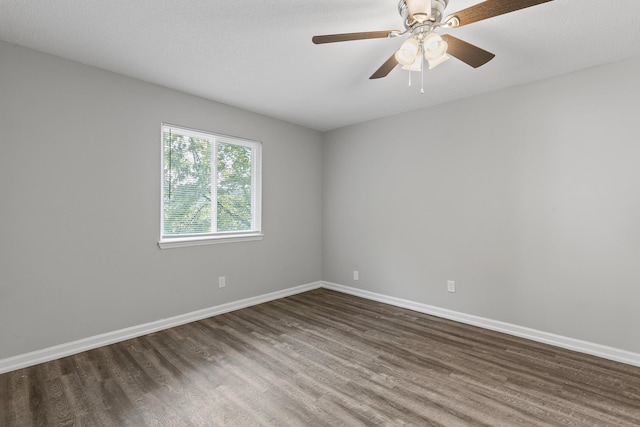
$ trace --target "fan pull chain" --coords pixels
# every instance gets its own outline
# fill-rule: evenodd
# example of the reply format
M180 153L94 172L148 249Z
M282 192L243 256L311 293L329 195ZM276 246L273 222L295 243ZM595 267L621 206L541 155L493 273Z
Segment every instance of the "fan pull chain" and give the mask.
M412 72L410 69L408 72L409 76L408 87L410 88L412 85L412 79L411 81Z
M420 93L422 94L426 93L424 91L424 56L425 55L421 54L421 88Z

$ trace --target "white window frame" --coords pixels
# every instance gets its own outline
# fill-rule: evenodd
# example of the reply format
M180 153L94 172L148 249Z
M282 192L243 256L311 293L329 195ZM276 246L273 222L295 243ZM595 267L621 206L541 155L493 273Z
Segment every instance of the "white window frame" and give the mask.
M264 236L262 232L262 146L261 142L205 131L190 128L166 123L162 123L160 137L161 144L160 197L160 238L157 245L162 249L193 246L261 240ZM239 232L215 232L203 234L164 235L164 149L163 134L169 128L181 134L213 141L211 160L212 189L212 203L217 206L217 186L215 182L217 175L217 142L243 146L251 148L253 152L252 177L252 230ZM217 208L212 209L213 224L217 224Z

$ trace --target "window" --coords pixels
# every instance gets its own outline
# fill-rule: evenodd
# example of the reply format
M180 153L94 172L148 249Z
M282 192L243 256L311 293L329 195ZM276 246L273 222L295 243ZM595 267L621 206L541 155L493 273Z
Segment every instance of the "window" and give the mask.
M257 142L164 124L162 128L162 183L161 232L159 244L161 248L261 239L261 144Z

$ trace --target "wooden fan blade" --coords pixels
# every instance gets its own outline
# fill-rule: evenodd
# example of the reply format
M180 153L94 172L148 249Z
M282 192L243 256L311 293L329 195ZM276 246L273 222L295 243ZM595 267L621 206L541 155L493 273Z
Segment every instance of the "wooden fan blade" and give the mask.
M474 68L477 68L485 64L496 56L492 53L484 50L476 46L450 35L442 35L442 39L448 44L447 53L464 62Z
M552 1L554 0L487 0L455 13L446 18L444 22L456 16L459 22L458 27L497 16Z
M395 52L382 66L371 75L369 79L376 79L380 78L385 77L395 68L398 63L395 57Z
M367 39L382 38L387 38L392 33L397 33L397 31L388 30L390 31L378 31L368 32L348 33L341 34L321 35L312 37L312 42L315 44L320 44L347 41Z

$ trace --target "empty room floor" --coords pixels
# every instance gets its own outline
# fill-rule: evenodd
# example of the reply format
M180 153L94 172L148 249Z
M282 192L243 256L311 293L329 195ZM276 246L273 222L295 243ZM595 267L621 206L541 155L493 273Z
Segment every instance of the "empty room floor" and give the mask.
M150 426L163 425L186 426L341 426L375 425L398 426L640 426L640 368L622 364L324 289L320 289L221 315L39 365L0 375L0 426Z

